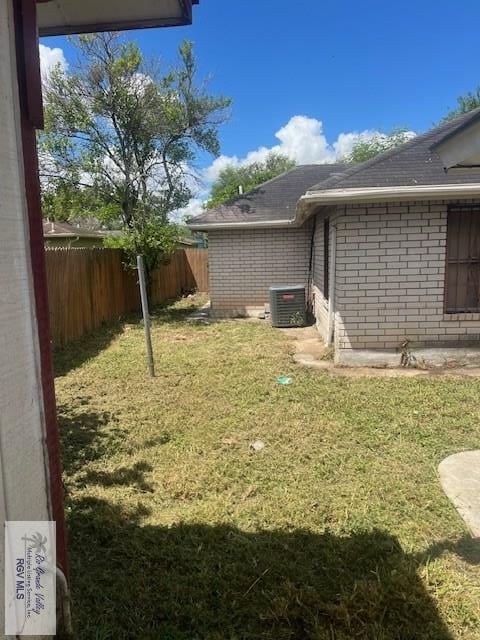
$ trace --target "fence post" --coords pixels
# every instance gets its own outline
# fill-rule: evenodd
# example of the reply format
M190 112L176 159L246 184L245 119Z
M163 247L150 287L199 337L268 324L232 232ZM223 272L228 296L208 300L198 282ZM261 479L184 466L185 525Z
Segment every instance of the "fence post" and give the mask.
M147 294L145 274L143 256L137 254L137 268L139 280L139 284L143 317L146 348L147 354L147 361L149 372L151 377L155 376L152 344L151 340L150 319Z

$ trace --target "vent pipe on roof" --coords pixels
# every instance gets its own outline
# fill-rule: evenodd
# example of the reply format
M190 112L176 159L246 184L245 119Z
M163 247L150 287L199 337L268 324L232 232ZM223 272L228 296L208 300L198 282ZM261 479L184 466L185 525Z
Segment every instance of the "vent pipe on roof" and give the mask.
M239 185L238 190L239 195L243 195L243 186L241 185Z

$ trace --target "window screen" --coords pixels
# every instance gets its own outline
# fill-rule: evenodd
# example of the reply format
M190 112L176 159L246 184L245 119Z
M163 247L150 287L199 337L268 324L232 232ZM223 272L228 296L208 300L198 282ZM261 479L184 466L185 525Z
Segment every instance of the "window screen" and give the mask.
M446 297L446 313L464 313L480 311L480 204L479 206L457 207L450 207L448 212L447 233Z

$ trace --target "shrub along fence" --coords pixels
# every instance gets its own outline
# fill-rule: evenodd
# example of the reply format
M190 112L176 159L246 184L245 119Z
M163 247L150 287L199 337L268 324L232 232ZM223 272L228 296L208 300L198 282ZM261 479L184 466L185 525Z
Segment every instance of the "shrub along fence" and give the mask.
M54 344L59 345L75 340L96 329L106 322L117 320L128 313L141 310L136 272L125 270L122 263L122 252L117 249L87 248L46 248L46 263L49 297L51 331ZM169 264L162 266L154 273L152 289L152 304L158 304L192 290L208 292L208 249L178 249L173 255Z

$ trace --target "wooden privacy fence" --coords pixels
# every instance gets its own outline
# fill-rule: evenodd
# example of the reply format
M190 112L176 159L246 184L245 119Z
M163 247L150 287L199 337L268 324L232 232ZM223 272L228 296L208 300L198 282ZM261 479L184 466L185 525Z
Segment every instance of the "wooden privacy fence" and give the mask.
M117 249L87 248L63 248L53 249L47 248L45 254L49 296L50 319L52 338L55 344L65 344L99 328L104 323L116 320L130 312L141 310L136 272L125 270L122 263L122 252ZM179 249L173 254L170 263L156 270L153 277L152 294L152 304L158 304L195 289L202 292L208 292L208 249Z

